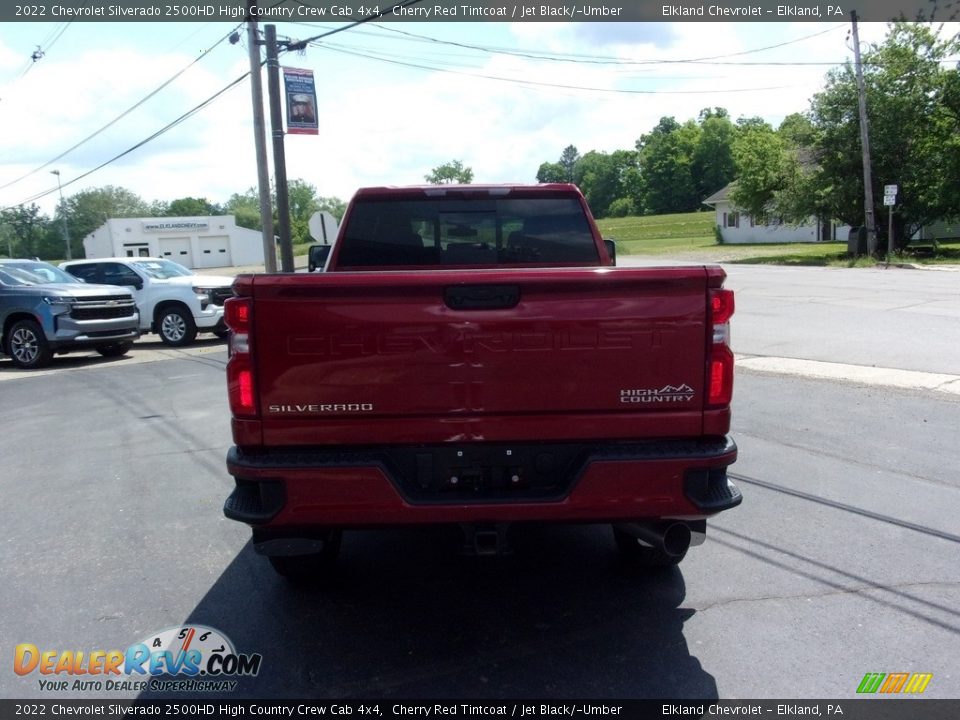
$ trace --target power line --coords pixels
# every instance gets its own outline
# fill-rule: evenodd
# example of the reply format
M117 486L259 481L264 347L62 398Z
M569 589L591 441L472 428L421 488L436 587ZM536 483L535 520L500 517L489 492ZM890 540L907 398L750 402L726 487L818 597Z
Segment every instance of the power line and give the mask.
M366 54L350 50L334 48L326 45L314 45L319 48L334 52L432 72L441 72L495 81L508 82L528 86L618 94L661 95L710 94L723 94L743 92L768 91L786 89L793 86L775 86L746 88L691 90L638 90L581 86L544 82L476 73L413 63L385 57Z
M159 137L194 115L229 90L235 87L250 74L248 71L207 99L148 137L92 169L62 184L68 186L92 174ZM152 97L204 57L243 25L242 21L199 57L137 103L99 130L38 168L15 180L0 187L5 188L43 169L94 137L134 110ZM287 43L287 50L293 50L304 47L311 40L319 39L357 26L376 19L398 7L404 7L421 2L421 0L405 0L385 11L373 14L346 26L298 43ZM55 188L36 194L3 209L8 209L33 202L54 192ZM274 6L278 5L283 1L279 0Z
M44 40L31 55L29 62L26 63L24 68L17 80L23 79L35 65L37 61L44 57L72 23L72 21L68 21L63 23L58 24Z
M417 4L423 0L405 0L394 5L382 12L378 10L375 12L359 20L310 38L287 44L287 50L302 50L309 44L315 41L359 26L377 19L397 9L406 7ZM306 6L300 0L294 0L297 4Z
M250 74L248 71L208 98L144 139L90 170L68 181L62 183L63 188L83 179L145 145L169 131L206 107L225 93L234 88ZM7 206L4 210L30 203L57 191L56 187L34 195L17 203Z
M618 65L700 64L725 64L714 62L721 59L742 56L779 48L804 41L845 27L845 25L837 25L821 31L772 45L749 49L733 53L695 58L648 60L627 60L610 56L567 53L551 53L527 49L477 45L456 41L443 39L386 26L376 26L380 33L372 32L368 34L384 37L389 37L385 33L400 35L425 43L444 45L480 52L520 57L529 59L587 64ZM791 62L782 64L801 64L835 65L836 63L822 62ZM309 42L328 36L333 32L308 39ZM746 64L781 64L772 62L745 63ZM308 23L300 23L310 27L317 27Z
M27 178L51 165L88 142L112 126L148 101L172 83L192 67L206 57L238 28L243 25L242 21L232 30L218 40L208 49L133 105L115 117L103 126L50 160L40 166L9 182L0 186L0 190L7 188Z
M724 61L725 59L744 56L781 48L817 37L846 27L840 25L779 43L726 54L693 58L632 60L601 55L590 55L571 53L552 53L520 48L506 48L498 46L485 46L438 38L383 25L369 31L359 31L358 34L379 38L390 38L391 34L403 36L420 43L450 46L491 55L503 55L528 59L579 64L633 66L680 65L707 65L795 67L814 66L832 67L843 64L847 60L787 61ZM312 23L292 23L308 27L325 27ZM957 59L947 59L938 62L951 63ZM322 38L332 33L316 36ZM359 52L362 47L353 47Z

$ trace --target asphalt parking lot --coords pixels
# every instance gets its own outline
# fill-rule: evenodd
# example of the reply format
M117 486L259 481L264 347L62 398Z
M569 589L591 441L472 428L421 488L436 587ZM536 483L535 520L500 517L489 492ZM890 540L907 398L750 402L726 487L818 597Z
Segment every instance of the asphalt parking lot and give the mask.
M0 517L0 607L0 655L9 659L17 642L48 649L121 649L168 628L203 625L220 629L239 651L263 655L261 670L222 697L293 698L771 698L778 697L851 699L866 672L931 672L927 698L960 698L955 649L960 629L960 533L957 528L960 398L950 393L741 369L736 380L733 434L741 449L734 468L745 502L711 523L706 544L693 549L679 568L657 573L633 571L619 563L608 528L598 526L517 528L512 555L495 558L464 558L445 530L348 532L337 572L327 588L292 589L251 551L247 529L222 517L221 504L233 485L223 462L231 438L223 375L225 343L212 338L187 349L170 350L146 336L125 359L61 356L49 370L24 374L0 360L0 385L5 411ZM748 286L742 294L739 336L748 344L766 342L753 322L768 323L776 307ZM21 676L0 670L0 697L48 697L35 676ZM132 689L113 692L118 699L152 694ZM69 690L55 697L89 697L90 692Z

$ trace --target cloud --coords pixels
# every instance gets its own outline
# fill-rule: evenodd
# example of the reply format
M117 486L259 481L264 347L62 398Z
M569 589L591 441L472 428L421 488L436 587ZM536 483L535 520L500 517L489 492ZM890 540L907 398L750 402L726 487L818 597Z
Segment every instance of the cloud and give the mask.
M677 34L674 24L658 22L652 23L628 22L619 23L611 22L599 22L597 23L583 23L575 24L572 29L572 38L578 47L585 45L593 49L600 49L619 45L634 44L651 45L655 47L669 48L677 41Z
M810 96L821 88L828 65L751 65L722 63L807 59L829 63L847 58L843 26L773 24L659 23L654 25L541 23L500 26L437 23L426 31L438 39L471 37L472 44L575 54L577 62L561 62L497 53L483 53L420 40L391 41L375 32L337 34L339 47L439 69L423 70L311 47L305 56L284 56L283 64L314 69L318 81L321 134L285 138L288 177L306 179L323 195L348 198L359 186L418 183L436 166L457 158L474 170L476 182L533 182L540 163L555 160L570 143L582 152L628 149L664 115L686 121L705 107L725 106L733 117L759 115L775 125L788 113L807 110ZM25 82L11 81L1 92L5 131L0 137L0 186L45 162L106 123L193 59L181 52L155 52L122 43L120 29L113 40L58 61L50 55L30 71ZM126 187L148 200L198 196L219 202L256 184L249 83L245 82L173 130L63 191L67 194L108 184ZM66 182L139 142L246 71L244 54L223 45L146 104L93 141L55 164ZM56 185L45 170L0 192L3 207ZM23 59L0 42L0 73L9 78L22 71ZM825 31L829 32L781 48L743 55L739 53ZM885 28L863 25L866 40L881 39ZM664 62L725 55L723 59L696 64ZM48 213L57 201L55 193L39 202ZM155 26L154 32L175 32L176 24Z

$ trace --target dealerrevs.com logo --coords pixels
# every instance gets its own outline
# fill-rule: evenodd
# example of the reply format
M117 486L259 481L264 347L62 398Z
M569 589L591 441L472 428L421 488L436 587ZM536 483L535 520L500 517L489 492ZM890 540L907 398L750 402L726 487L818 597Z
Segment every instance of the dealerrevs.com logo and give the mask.
M238 653L233 644L223 633L211 627L199 625L188 625L166 629L132 645L125 650L70 650L42 649L32 643L22 643L15 646L14 671L21 676L38 675L39 689L45 691L93 691L222 692L236 690L239 677L253 677L259 673L263 655Z

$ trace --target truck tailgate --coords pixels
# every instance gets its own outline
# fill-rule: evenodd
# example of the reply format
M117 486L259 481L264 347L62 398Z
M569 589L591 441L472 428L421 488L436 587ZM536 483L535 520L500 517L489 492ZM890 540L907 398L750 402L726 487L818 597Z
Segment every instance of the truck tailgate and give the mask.
M260 275L238 281L238 293L254 295L255 370L264 443L284 446L351 445L448 441L486 441L624 439L678 437L702 432L707 334L707 270L701 267L645 268L537 269L331 273L316 275Z

